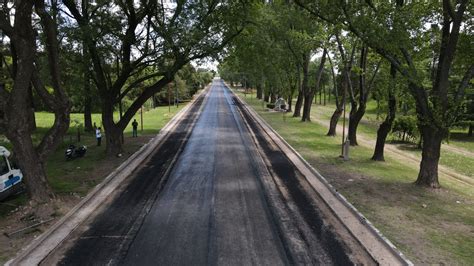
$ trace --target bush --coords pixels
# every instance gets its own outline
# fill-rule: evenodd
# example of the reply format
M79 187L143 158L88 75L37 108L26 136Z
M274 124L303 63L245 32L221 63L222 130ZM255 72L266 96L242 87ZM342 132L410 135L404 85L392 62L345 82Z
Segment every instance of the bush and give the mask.
M276 108L275 107L275 104L269 103L268 105L267 103L267 108L272 109Z
M396 118L393 124L392 133L397 135L398 139L402 141L409 141L413 142L417 139L419 134L417 126L417 121L416 116L401 116Z

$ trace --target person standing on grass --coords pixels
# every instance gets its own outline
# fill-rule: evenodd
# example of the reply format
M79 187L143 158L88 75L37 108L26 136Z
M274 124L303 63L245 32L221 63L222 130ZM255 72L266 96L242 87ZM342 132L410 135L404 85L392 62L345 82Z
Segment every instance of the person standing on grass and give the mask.
M97 142L97 146L101 146L101 140L102 136L101 131L101 127L98 127L96 130L96 136Z
M135 118L134 121L132 123L133 130L132 133L132 137L137 137L137 133L138 123Z

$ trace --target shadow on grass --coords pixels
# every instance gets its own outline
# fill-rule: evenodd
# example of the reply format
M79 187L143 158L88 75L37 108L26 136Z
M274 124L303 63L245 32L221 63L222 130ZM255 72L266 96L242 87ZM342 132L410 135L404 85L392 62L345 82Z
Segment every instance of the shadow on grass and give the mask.
M416 186L410 181L401 182L396 179L379 179L341 171L337 171L331 175L331 183L372 222L379 228L407 254L416 264L420 263L424 264L456 262L467 265L472 265L474 258L471 256L474 244L473 230L469 230L474 224L474 210L471 200L460 196L445 189L432 190Z
M397 145L397 148L403 151L416 152L421 152L421 149L417 146L419 145L410 142L396 141L392 141L389 143Z
M12 195L0 203L0 218L7 216L10 212L23 205L26 204L27 200L27 195L26 193L22 193L20 194Z
M450 133L450 140L454 141L463 142L474 143L474 136L468 136L467 133L457 132L454 132Z

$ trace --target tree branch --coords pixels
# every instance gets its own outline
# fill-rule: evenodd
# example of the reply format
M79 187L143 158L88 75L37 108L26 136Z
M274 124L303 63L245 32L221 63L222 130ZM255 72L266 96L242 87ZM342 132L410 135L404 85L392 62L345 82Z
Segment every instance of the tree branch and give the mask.
M165 87L168 83L172 81L172 78L165 76L152 85L144 89L144 90L140 95L131 105L126 111L122 117L117 123L117 126L123 131L135 114L148 99Z
M165 74L162 72L155 72L155 73L148 75L145 76L138 79L133 82L122 92L118 98L118 100L123 99L131 90L135 88L143 82L156 77L162 76Z
M15 38L14 34L14 30L6 16L7 15L3 13L5 12L0 12L0 29L11 39Z
M474 75L474 64L472 64L466 71L461 82L458 87L454 102L455 102L455 105L458 105L462 99L463 99L465 94L465 90L468 86L470 82Z

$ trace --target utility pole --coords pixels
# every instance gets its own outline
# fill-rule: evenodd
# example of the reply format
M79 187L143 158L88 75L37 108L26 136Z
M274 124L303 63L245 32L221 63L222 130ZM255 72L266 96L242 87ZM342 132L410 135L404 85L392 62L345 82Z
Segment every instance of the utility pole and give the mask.
M346 98L348 82L349 82L348 77L346 76L346 80L344 85L343 102L343 127L342 142L341 153L340 157L344 159L345 161L349 160L349 143L346 139L345 131L346 129L345 123L346 117ZM348 75L347 73L345 74Z

